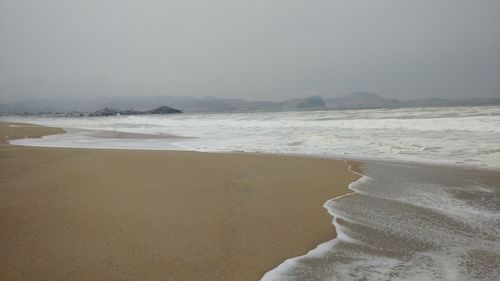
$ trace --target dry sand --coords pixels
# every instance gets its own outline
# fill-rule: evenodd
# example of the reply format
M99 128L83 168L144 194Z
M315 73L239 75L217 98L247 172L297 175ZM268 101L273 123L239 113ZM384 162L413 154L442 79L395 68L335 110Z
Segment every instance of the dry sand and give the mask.
M41 127L13 127L0 122L0 192L0 280L259 280L262 275L290 257L304 254L321 242L332 239L335 234L330 217L322 206L327 199L347 193L347 185L358 177L348 172L346 162L333 160L280 156L235 154L216 154L189 152L40 148L5 145L5 134L11 139L22 137L38 137L44 134L61 133L61 129Z

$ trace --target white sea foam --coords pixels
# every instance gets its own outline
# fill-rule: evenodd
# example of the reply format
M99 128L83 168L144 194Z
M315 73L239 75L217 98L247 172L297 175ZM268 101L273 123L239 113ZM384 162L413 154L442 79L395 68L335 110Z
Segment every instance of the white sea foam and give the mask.
M286 260L277 267L265 274L261 279L261 281L275 281L286 280L293 277L293 269L301 266L299 262L303 259L314 258L320 258L328 254L331 250L335 248L335 245L341 241L345 241L351 243L360 243L357 240L349 236L345 228L337 223L336 219L341 217L339 215L334 213L332 209L328 207L334 199L335 200L340 199L354 194L358 192L355 187L370 180L370 178L353 170L351 165L348 165L348 171L358 175L361 177L356 181L352 182L348 186L353 192L333 198L325 202L324 207L333 218L332 223L334 225L337 235L335 239L322 243L315 248L311 250L306 254L302 256L293 257ZM345 220L349 219L343 218Z
M358 158L362 157L425 162L429 161L496 168L500 168L500 107L481 107L423 108L329 111L265 113L192 114L152 116L131 116L84 118L10 118L5 120L27 122L50 126L62 127L68 130L69 134L49 136L41 139L25 139L12 142L19 145L73 147L140 149L164 149L206 151L237 151L294 154L303 154L317 156ZM70 129L108 130L149 134L170 134L191 137L190 139L162 140L125 140L97 138Z
M357 192L353 195L339 197L328 201L325 205L331 215L335 217L334 223L338 235L336 239L326 242L303 256L291 258L263 276L263 281L294 280L487 280L498 280L500 270L497 265L500 260L500 238L498 234L499 219L498 200L500 176L490 171L474 171L456 168L409 164L383 163L379 162L375 164L363 164L362 168L368 175L353 184ZM474 201L481 201L476 207ZM483 212L493 214L484 216ZM422 187L416 186L420 182Z

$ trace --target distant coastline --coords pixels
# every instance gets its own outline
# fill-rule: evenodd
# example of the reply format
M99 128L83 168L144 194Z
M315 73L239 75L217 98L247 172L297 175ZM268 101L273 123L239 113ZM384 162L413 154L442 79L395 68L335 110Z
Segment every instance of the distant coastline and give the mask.
M99 117L110 116L133 115L139 115L162 114L177 114L182 113L182 111L168 106L162 106L154 109L142 111L131 109L124 110L113 108L108 107L94 111L90 112L84 112L76 110L70 111L59 112L55 112L47 111L48 112L41 111L37 113L33 113L27 112L10 114L12 115L35 116L42 116L65 117Z
M374 93L360 91L339 97L328 97L314 96L278 101L251 101L243 99L234 99L211 97L167 96L161 95L149 97L145 96L134 96L91 98L62 98L28 99L17 102L0 104L0 115L41 115L64 116L107 116L118 115L155 114L151 108L161 109L160 105L167 105L170 109L190 113L262 112L302 111L325 110L342 110L388 108L439 107L472 106L483 106L500 105L500 97L453 99L431 98L411 100L390 99ZM135 108L130 110L118 110L124 108ZM159 114L180 112L169 112L168 110Z

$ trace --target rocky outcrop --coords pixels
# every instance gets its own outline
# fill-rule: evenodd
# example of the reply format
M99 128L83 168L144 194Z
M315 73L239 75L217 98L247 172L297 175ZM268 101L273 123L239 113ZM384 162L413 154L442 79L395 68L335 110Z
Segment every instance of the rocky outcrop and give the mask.
M88 116L92 117L105 116L128 115L152 114L165 114L182 113L182 111L171 107L166 106L162 106L151 110L143 111L138 111L131 109L125 110L121 110L110 108L106 108L89 113Z
M143 112L145 113L143 114L167 114L178 113L182 113L182 111L171 107L166 106L162 106L155 109Z
M105 109L101 109L90 113L87 115L91 117L104 116L111 116L120 115L120 113L117 109L109 108L103 108Z

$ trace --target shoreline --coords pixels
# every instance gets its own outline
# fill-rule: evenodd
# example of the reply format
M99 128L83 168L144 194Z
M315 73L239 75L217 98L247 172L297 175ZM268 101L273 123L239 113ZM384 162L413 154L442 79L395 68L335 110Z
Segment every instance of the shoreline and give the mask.
M500 254L495 251L500 245L496 238L495 217L498 213L497 197L500 186L500 173L496 171L457 169L453 167L438 167L397 163L363 162L360 167L363 172L364 177L350 184L353 193L332 199L325 203L325 207L335 217L334 224L338 233L337 237L320 245L305 255L290 259L274 270L267 273L261 281L294 280L342 280L346 277L358 280L373 279L390 280L397 276L406 280L497 280L500 273L496 265ZM429 258L429 264L423 268L420 262L423 255ZM455 273L450 278L449 272ZM470 265L464 269L463 264Z
M348 171L344 160L336 160L276 155L255 155L243 153L215 153L172 151L121 150L31 147L2 144L0 160L4 198L0 204L9 211L8 217L0 220L2 241L1 270L6 276L0 279L39 279L40 275L48 279L57 279L63 275L72 279L125 279L129 278L178 280L185 279L211 280L216 279L257 280L287 259L304 254L318 245L335 237L332 219L322 205L325 201L349 192L348 185L358 177ZM11 206L14 201L23 206ZM24 228L33 228L31 233ZM90 233L98 234L95 239ZM50 258L44 262L41 257Z
M328 212L332 219L331 223L335 227L336 235L331 240L325 241L313 248L303 255L291 257L285 260L280 264L278 266L267 272L262 276L261 281L276 281L282 279L283 276L286 276L290 268L294 268L302 259L306 259L312 255L315 256L320 256L325 254L331 246L340 242L339 231L339 227L341 227L337 221L338 215L333 213L328 206L333 201L358 194L360 192L354 188L355 185L359 184L369 178L367 175L362 174L358 164L354 171L353 169L353 165L346 160L344 160L348 165L348 171L359 176L356 180L348 184L349 192L345 194L329 199L323 204L323 208Z
M229 151L205 150L185 149L173 146L167 148L123 146L125 147L91 146L86 147L80 146L56 146L39 144L32 147L57 148L94 149L97 150L126 150L149 151L171 151L194 152L218 154L265 155L276 156L284 156L304 158L338 160L349 161L355 163L392 163L401 164L428 165L438 167L447 167L479 171L484 170L493 172L500 171L498 166L472 164L465 162L456 163L450 160L423 159L399 159L392 157L362 156L354 155L330 155L301 153L252 151L243 151L239 150ZM97 139L103 138L108 139L145 140L169 140L190 139L194 138L179 135L164 133L160 134L140 133L133 133L111 130L87 129L68 129L68 132L61 129L67 134L71 134L75 132L83 133ZM28 124L32 127L45 127L45 125L5 121L0 120L0 123L19 124L24 125ZM11 144L13 145L31 147L31 144ZM0 135L0 143L3 136ZM45 136L55 135L49 134ZM35 137L40 138L41 136Z

